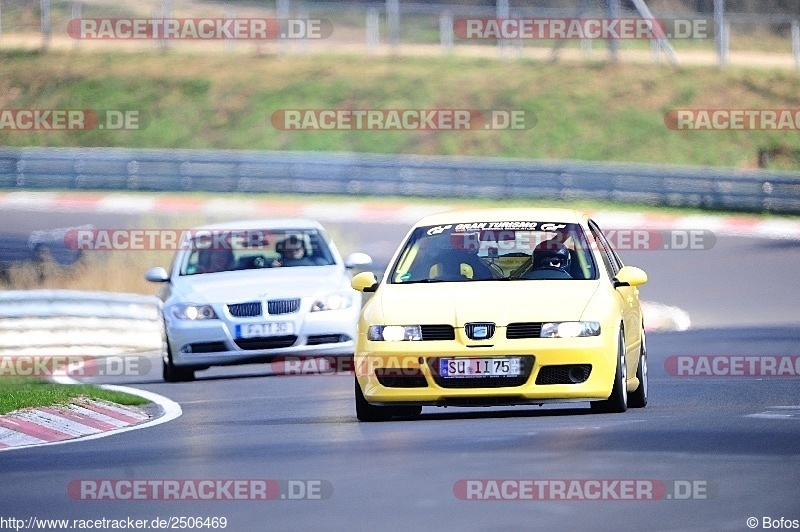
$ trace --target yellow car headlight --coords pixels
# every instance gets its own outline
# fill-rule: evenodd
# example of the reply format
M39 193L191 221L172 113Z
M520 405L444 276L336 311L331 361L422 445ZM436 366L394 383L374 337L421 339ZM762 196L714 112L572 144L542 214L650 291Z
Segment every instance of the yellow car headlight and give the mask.
M370 341L418 341L422 339L421 328L419 325L405 326L400 326L390 325L388 326L374 325L369 327L367 335Z
M540 335L541 338L567 338L597 336L600 334L600 323L591 321L581 321L577 322L553 322L543 323Z

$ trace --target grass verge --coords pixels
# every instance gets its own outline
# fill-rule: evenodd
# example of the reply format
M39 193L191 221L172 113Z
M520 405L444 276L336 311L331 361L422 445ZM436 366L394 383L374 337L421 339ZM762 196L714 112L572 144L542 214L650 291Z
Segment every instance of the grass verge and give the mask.
M148 403L148 401L138 396L105 390L93 385L63 385L32 378L9 377L0 380L0 415L24 408L39 407L68 404L73 398L85 397L113 402L118 404L134 406Z
M502 61L461 56L441 57L402 57L322 55L280 57L269 55L204 55L173 52L168 54L113 52L0 52L0 109L78 109L138 111L142 127L137 130L41 131L0 131L0 146L113 146L135 148L173 148L338 151L620 161L741 167L758 167L759 153L787 154L770 158L770 168L800 169L800 139L795 131L675 131L665 126L665 113L675 109L794 109L800 107L800 77L793 71L703 67L672 68L661 65L538 62L531 60ZM275 111L288 109L443 109L526 110L536 115L536 126L526 130L480 130L464 131L426 130L382 131L360 130L282 130L271 124Z

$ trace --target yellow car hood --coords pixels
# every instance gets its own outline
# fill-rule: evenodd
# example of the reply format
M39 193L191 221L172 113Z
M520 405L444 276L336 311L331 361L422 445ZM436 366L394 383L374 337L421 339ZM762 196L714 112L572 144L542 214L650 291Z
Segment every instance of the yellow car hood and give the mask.
M383 284L378 292L385 325L437 324L451 324L457 327L469 322L493 322L500 326L516 322L572 321L579 320L589 301L599 287L599 281L585 280L521 280L517 281L479 281L409 284Z

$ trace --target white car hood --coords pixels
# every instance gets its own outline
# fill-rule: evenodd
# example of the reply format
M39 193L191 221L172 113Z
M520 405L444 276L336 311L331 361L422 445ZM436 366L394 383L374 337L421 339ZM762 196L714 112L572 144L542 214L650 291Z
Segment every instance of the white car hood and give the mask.
M233 303L269 299L309 297L339 290L349 289L349 280L340 266L299 266L281 268L225 272L177 277L173 284L172 302L198 303Z

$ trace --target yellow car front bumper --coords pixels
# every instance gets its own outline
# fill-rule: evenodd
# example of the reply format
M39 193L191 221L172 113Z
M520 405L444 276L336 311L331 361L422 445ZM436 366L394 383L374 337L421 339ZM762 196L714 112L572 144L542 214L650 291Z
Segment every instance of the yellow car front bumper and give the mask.
M468 345L458 341L417 341L383 342L368 341L362 334L359 338L354 359L356 375L366 400L371 404L478 405L536 403L559 401L601 400L608 398L612 390L617 364L618 339L612 333L594 337L566 338L499 339L490 346ZM444 378L438 375L438 358L503 358L523 357L523 373L516 379L502 377ZM563 379L542 378L554 373L556 365L562 376L573 366L590 367L587 378L579 383ZM386 373L396 377L387 380ZM387 368L396 368L393 372L386 372Z

